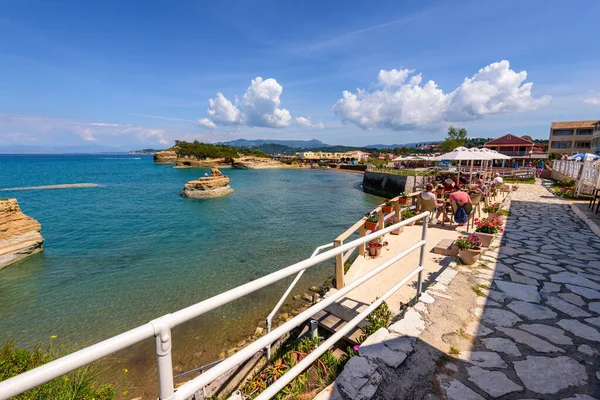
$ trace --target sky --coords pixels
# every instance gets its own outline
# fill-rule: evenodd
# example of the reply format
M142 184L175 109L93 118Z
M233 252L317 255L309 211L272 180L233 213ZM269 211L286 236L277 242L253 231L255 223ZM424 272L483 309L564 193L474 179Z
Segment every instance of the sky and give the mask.
M0 0L0 150L26 146L75 146L90 148L168 148L176 139L214 142L238 139L319 139L326 143L352 145L411 143L443 139L449 125L467 128L470 137L496 137L509 133L547 139L551 121L600 119L600 26L594 20L600 13L600 1L380 1L274 1L252 0L227 2L127 0L61 1Z

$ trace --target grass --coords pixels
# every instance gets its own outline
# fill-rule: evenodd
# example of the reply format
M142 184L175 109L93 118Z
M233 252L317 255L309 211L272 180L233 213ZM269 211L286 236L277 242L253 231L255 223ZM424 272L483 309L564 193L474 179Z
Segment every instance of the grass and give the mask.
M449 353L453 355L458 355L460 354L460 350L453 346L450 346L450 348Z
M117 392L112 385L98 385L97 380L102 371L97 362L80 368L26 392L13 398L20 400L46 399L67 400L75 399L80 400L111 400L115 398ZM54 343L55 335L46 349L42 349L39 342L32 351L17 347L17 343L12 340L5 341L3 346L0 350L0 382L40 366L71 352L63 346L55 347Z
M504 183L511 184L535 184L535 178L531 178L522 180L518 179L504 179Z
M478 296L482 297L485 297L485 293L483 292L479 286L475 285L473 287L472 285L472 289Z

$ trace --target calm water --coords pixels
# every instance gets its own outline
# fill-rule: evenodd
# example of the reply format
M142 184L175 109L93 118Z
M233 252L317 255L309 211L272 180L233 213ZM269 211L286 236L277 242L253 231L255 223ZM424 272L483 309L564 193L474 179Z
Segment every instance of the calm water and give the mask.
M179 309L308 257L316 246L329 242L379 202L379 198L365 194L355 188L362 176L348 173L311 170L226 170L235 192L227 197L202 201L180 198L179 193L185 182L204 174L204 170L154 165L150 156L62 156L0 156L0 184L1 188L74 183L98 183L101 187L47 190L0 192L0 197L17 197L23 212L41 222L46 251L0 271L0 340L14 338L27 345L55 334L66 341L91 343L144 323L163 314ZM262 291L203 317L174 337L175 345L198 340L197 353L209 352L210 344L235 342L245 333L254 331L256 324L265 317L283 290L281 286ZM329 262L304 275L302 289L321 282L334 271Z

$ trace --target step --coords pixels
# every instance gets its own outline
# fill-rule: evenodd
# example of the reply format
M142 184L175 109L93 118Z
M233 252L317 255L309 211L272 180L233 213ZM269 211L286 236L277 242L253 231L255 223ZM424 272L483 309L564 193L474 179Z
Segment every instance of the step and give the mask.
M355 318L359 313L365 310L369 306L367 304L350 299L345 298L347 299L343 299L341 303L332 303L323 310L343 320L348 322ZM369 322L362 320L358 325L358 327L364 327L369 325Z
M318 311L313 317L314 320L318 321L320 327L321 327L332 333L336 333L338 331L346 325L348 322L334 315L324 311ZM344 336L345 340L354 345L358 345L360 336L363 334L360 328L356 327Z

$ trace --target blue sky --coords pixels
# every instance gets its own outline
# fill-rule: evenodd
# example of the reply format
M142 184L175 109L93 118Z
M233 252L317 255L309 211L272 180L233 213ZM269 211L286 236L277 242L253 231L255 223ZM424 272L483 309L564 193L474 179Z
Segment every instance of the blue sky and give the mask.
M600 12L599 1L409 1L370 2L354 1L270 1L206 2L186 0L168 1L3 1L0 21L0 148L16 145L37 146L113 146L122 148L165 147L177 138L212 142L240 138L291 139L319 139L332 144L403 143L442 139L449 124L466 127L472 137L496 137L508 132L547 138L550 121L600 118L600 28L594 19Z

